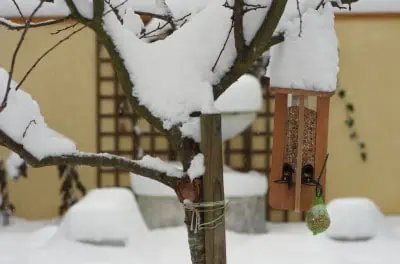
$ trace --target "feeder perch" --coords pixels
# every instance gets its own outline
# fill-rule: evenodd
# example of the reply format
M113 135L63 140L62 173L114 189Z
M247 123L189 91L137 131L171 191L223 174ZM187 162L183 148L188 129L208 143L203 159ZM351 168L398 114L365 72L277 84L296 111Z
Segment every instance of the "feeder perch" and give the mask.
M289 210L298 212L309 210L315 197L315 183L323 166L324 161L327 151L329 108L330 98L335 92L323 92L297 89L281 88L272 87L271 90L275 97L274 131L273 135L272 156L272 162L270 178L270 189L269 202L271 207L277 209ZM305 99L316 98L316 105L315 110L305 107ZM288 101L288 95L296 96L299 100L296 104L289 106ZM324 171L320 183L323 189L325 189L325 173Z

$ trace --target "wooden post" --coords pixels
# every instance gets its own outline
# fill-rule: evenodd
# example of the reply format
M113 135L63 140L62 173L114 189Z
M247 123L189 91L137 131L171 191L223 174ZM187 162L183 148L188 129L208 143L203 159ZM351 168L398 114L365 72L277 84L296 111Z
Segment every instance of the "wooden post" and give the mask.
M295 191L295 212L300 212L301 210L301 191L302 187L301 180L302 160L303 154L304 130L304 95L300 95L299 98L299 106L298 127L298 132L297 153L296 173L296 177L295 184L296 184Z
M315 173L317 177L318 177L323 165L325 157L328 147L329 113L330 97L317 97L317 123L316 144L315 167ZM325 169L320 182L322 186L325 186L326 170ZM326 191L324 188L324 192Z
M205 169L205 173L203 177L203 188L204 202L208 203L213 202L224 201L223 167L222 145L221 130L221 114L203 114L201 117L201 149L204 156ZM206 264L226 264L226 250L225 227L225 217L223 217L221 222L216 228L206 229L205 232L205 244ZM204 213L204 222L207 223L212 221L224 214L223 210L212 210Z
M280 93L276 93L275 98L274 122L273 129L272 160L271 175L270 174L269 184L270 188L269 193L269 202L272 208L290 210L294 210L293 195L293 190L289 190L287 185L281 184L274 182L282 178L282 171L284 160L284 153L286 138L285 130L286 128L287 115L288 109L287 105L288 95ZM278 120L281 122L276 122Z

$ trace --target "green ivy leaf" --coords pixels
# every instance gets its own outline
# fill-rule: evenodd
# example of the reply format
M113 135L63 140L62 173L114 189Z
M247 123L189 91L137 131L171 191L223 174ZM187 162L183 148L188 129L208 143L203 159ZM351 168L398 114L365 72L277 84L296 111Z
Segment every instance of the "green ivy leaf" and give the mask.
M354 126L354 119L350 118L346 119L348 120L345 120L346 125L350 128Z
M367 158L367 154L364 152L363 151L360 155L363 161L366 162Z
M346 91L343 89L341 89L338 94L338 95L342 100L346 95Z
M354 105L351 103L347 103L346 105L346 109L350 112L354 112Z

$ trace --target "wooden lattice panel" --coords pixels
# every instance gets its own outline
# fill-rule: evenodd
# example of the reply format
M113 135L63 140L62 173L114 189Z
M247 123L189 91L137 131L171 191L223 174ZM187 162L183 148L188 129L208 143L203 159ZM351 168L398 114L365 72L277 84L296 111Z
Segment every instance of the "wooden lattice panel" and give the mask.
M101 45L97 43L97 71L98 75L97 92L97 152L107 152L133 159L137 158L137 154L147 154L159 157L164 160L177 160L177 154L171 147L165 137L147 122L143 119L135 119L129 107L125 107L122 115L120 107L124 97L107 53ZM264 102L262 111L257 114L257 118L253 125L240 135L224 143L224 160L225 164L239 171L246 171L255 170L268 176L270 171L273 121L274 97L270 94L266 82L264 92ZM130 186L128 173L123 171L108 168L106 169L98 169L97 182L98 187L109 186ZM283 221L302 220L301 215L281 211L273 210L268 207L267 212L268 220L279 222ZM140 132L137 137L133 132L135 121Z
M124 156L131 159L136 158L135 145L137 141L133 132L133 123L132 114L128 111L121 112L120 106L124 99L124 97L119 86L115 71L113 70L112 63L106 51L102 45L97 42L96 54L97 52L97 87L96 91L97 99L97 109L96 113L97 121L97 152L104 152ZM122 186L130 186L129 176L128 172L110 168L98 168L97 173L97 187Z

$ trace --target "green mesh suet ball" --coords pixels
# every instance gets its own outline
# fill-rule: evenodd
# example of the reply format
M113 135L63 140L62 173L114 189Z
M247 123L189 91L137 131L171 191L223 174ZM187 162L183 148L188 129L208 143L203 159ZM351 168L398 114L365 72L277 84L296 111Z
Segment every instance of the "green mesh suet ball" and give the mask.
M330 218L325 204L322 197L317 197L316 200L311 208L307 213L306 216L306 220L307 226L311 232L315 235L319 234L326 231L329 228L330 224Z

